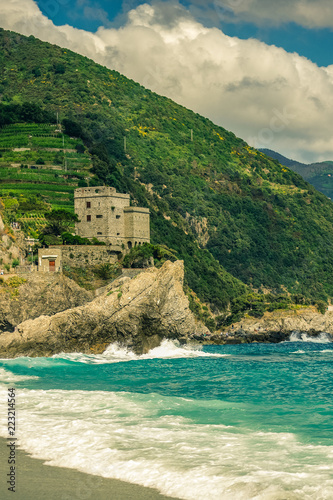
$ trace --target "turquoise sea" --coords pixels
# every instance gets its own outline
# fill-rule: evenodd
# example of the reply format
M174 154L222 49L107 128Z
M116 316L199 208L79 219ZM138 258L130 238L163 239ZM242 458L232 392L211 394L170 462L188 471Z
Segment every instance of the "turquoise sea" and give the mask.
M229 346L182 347L168 340L145 356L137 356L113 344L103 355L62 354L49 358L21 358L0 361L2 415L6 415L7 388L15 386L17 395L17 437L21 447L35 457L41 458L51 465L69 467L100 476L116 478L146 486L155 487L165 494L188 500L282 500L333 499L333 345L323 334L315 343L303 336L303 340L273 344L248 344ZM6 422L1 418L0 435L7 437Z

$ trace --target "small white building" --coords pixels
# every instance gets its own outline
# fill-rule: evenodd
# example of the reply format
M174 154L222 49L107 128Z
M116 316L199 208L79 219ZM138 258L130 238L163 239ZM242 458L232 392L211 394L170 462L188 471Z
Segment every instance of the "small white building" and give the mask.
M49 249L41 248L38 249L38 271L45 272L62 272L62 252L61 248L52 248L47 248Z

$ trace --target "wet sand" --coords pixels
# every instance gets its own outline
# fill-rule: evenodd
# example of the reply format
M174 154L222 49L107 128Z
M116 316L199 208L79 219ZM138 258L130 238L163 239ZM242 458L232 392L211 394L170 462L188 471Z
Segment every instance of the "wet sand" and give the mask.
M108 479L79 472L73 469L44 465L43 460L32 458L18 447L16 449L16 478L15 493L6 489L11 486L5 482L8 480L9 467L8 460L10 450L7 446L8 440L0 437L0 496L1 500L107 500L169 500L176 497L167 497L161 494L156 490L113 479Z

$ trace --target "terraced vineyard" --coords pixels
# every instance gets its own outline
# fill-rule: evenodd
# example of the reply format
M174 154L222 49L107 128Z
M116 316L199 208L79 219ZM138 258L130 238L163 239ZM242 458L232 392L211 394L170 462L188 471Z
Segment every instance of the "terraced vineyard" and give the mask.
M44 201L51 204L53 208L64 208L73 209L73 191L81 183L90 178L91 158L85 149L81 140L72 138L63 133L58 125L52 124L21 123L4 126L0 131L0 197L26 195L27 193L41 195Z

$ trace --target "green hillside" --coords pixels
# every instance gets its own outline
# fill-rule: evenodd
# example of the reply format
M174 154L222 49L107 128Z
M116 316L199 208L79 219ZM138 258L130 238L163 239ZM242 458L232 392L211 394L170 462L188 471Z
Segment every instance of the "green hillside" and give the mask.
M319 191L324 194L333 201L333 161L327 161L318 163L306 164L291 160L276 152L268 149L263 149L262 151L270 157L279 161L283 165L285 165L295 172L299 174Z
M60 131L56 124L16 123L4 125L1 129L0 138L0 189L2 196L15 195L26 195L27 191L42 196L44 201L56 208L62 208L73 209L73 189L77 188L79 182L92 177L91 170L91 159L87 152L77 152L84 149L82 140L71 138Z
M333 204L294 172L248 146L244 141L205 118L177 104L146 89L121 75L72 52L35 39L0 30L0 93L2 100L0 111L0 139L7 149L1 153L2 193L16 193L17 188L34 194L39 187L44 200L61 207L71 203L74 184L87 182L89 162L92 161L92 184L106 183L131 194L134 204L151 208L152 242L165 244L185 260L187 282L203 301L210 302L216 311L225 309L231 300L235 307L249 308L248 304L235 306L236 298L248 291L246 285L279 293L287 290L298 297L302 294L315 300L333 297ZM64 163L57 160L51 151L45 151L42 159L49 168L38 170L38 180L44 184L32 184L32 168L8 167L8 163L37 164L36 151L25 152L17 162L9 149L20 147L34 147L36 139L24 137L23 128L29 126L24 119L25 103L34 103L45 114L52 115L54 125L57 112L70 150L80 142L85 145L85 153L76 152L78 168L69 162L70 174L78 178L69 177L64 169L55 171L51 166L63 167ZM50 118L46 128L49 140L55 141L54 147L61 150L61 138L53 135L53 126ZM20 146L12 140L11 127L16 127ZM38 141L38 156L46 146L41 135ZM11 139L6 143L6 130Z

